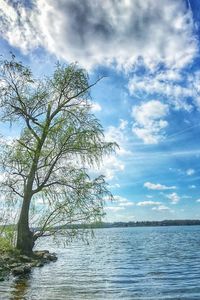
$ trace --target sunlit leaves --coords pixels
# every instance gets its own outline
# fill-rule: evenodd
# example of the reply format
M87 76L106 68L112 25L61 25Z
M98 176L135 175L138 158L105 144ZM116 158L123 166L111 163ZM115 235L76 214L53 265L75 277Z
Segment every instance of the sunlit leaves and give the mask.
M90 87L96 83L89 85L87 73L76 64L72 64L68 66L57 64L53 76L42 80L34 79L30 70L19 63L13 57L11 61L5 61L1 63L0 81L4 83L0 85L1 103L1 114L3 120L20 121L22 129L20 138L12 145L6 148L2 159L4 171L7 175L7 179L4 183L12 195L31 204L30 218L35 226L41 226L35 237L39 237L48 229L54 231L56 226L74 223L88 223L99 221L103 215L103 207L105 196L112 197L108 190L103 176L96 178L89 178L87 167L96 166L100 164L104 156L112 152L117 144L105 142L102 126L91 112L91 100L88 102Z

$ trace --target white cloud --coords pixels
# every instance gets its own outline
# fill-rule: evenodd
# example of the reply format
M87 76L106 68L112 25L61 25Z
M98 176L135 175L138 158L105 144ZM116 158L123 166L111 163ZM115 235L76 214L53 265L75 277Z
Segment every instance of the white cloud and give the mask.
M103 162L99 169L98 169L97 173L103 174L106 178L107 180L111 180L115 178L116 176L116 174L123 172L125 167L124 163L115 156L113 155L109 156L105 156L103 160Z
M191 185L190 184L189 189L196 189L196 185Z
M64 1L42 0L36 0L30 9L22 4L16 4L2 0L0 6L0 15L2 20L1 33L3 37L12 45L26 52L39 46L42 46L59 58L69 61L78 61L84 66L89 67L99 64L110 64L114 62L127 69L134 65L141 57L145 64L152 68L160 62L166 65L181 68L192 60L197 50L197 43L194 37L193 32L194 26L191 12L187 10L185 2L181 0L167 0L159 1L149 0L95 1L90 0L80 1L72 0ZM174 75L169 73L168 76L174 79Z
M146 195L146 197L150 199L154 197L151 195Z
M195 174L195 170L191 168L190 168L186 170L181 169L179 168L180 169L173 168L169 168L169 170L176 173L181 175L185 175L185 174L189 176L191 176ZM195 188L197 186L193 185L191 185L189 186L190 190L191 188ZM186 155L186 152L185 153Z
M172 204L175 204L179 202L180 201L180 197L177 193L173 192L175 193L172 193L165 196L170 200L171 200Z
M133 133L135 133L138 138L142 139L145 144L157 144L163 137L163 129L164 129L168 126L168 122L163 119L167 116L169 109L167 104L164 104L157 100L152 100L150 101L137 106L134 106L132 110L132 117L134 118L135 122L132 129Z
M115 195L113 198L113 202L110 202L110 201L107 197L105 198L106 204L109 204L107 207L107 205L105 206L105 210L108 211L114 212L123 211L127 208L133 206L134 206L134 202L130 201L126 198L118 195Z
M192 112L196 108L200 111L200 71L189 72L185 72L179 68L175 68L163 68L162 71L156 69L152 70L148 69L141 75L135 75L131 78L130 76L129 80L128 87L130 94L142 100L150 96L155 98L156 97L163 100L167 102L171 109L176 110L183 110L187 112ZM188 119L184 121L188 124Z
M34 49L39 46L42 42L42 38L41 34L38 34L37 27L38 18L36 10L33 11L24 7L20 4L13 6L6 1L2 0L0 4L0 16L2 21L0 31L1 34L12 46L20 48L23 52L27 53L30 50Z
M128 121L123 119L119 119L119 125L117 126L109 126L105 134L106 139L112 140L115 141L117 140L118 142L118 144L124 143L126 137L124 135L124 131L126 130L128 123Z
M118 206L109 206L105 207L105 210L115 212L120 211L126 209L124 207Z
M172 210L168 207L164 205L161 205L157 207L153 207L152 210L159 211L170 211Z
M116 183L112 184L110 184L109 187L112 188L120 188L120 184Z
M189 112L193 109L193 105L189 102L188 97L194 97L194 95L196 99L196 94L192 85L189 81L188 83L189 78L185 78L182 73L181 75L179 69L166 69L162 71L151 71L147 72L141 76L135 76L129 80L128 86L130 94L139 97L145 97L145 94L164 98L168 102L172 108L176 110L181 110L179 109L185 110ZM186 83L182 83L186 80ZM194 77L193 80L194 83Z
M193 98L193 102L196 107L200 110L200 95L199 97L200 89L200 71L196 71L196 72L191 73L188 75L187 82L188 87L191 91Z
M184 171L182 169L178 168L169 168L169 171L176 173L180 175L184 175Z
M106 179L110 181L117 178L117 174L123 172L125 168L124 157L128 157L127 156L132 154L132 153L128 148L128 135L126 131L128 123L126 120L122 119L119 120L119 125L117 126L109 126L105 132L105 140L108 142L115 142L118 144L119 148L116 149L116 154L107 156L105 156L100 167L99 167L98 171L93 170L94 173L103 174L106 178Z
M117 205L125 207L126 206L132 206L135 204L131 201L130 201L124 197L118 196L120 195L115 195L114 197L114 201L113 203L117 204Z
M197 199L196 202L200 203L200 199Z
M128 121L123 119L120 119L119 129L121 130L125 130L128 124Z
M96 102L92 102L91 105L91 110L94 112L98 112L102 110L102 108L100 104Z
M116 149L116 153L120 156L125 156L130 155L133 153L129 150L128 143L128 136L127 131L128 121L123 119L120 119L119 121L119 125L117 126L109 126L106 131L105 133L105 137L106 141L112 142L116 142L120 148Z
M141 201L143 202L139 202L138 201L137 206L148 206L157 205L155 206L159 205L160 207L161 203L162 202L150 201Z
M148 188L146 189L155 190L169 190L176 189L176 186L169 186L163 185L158 183L156 184L149 182L145 182L144 185L144 187Z
M186 170L186 174L189 176L191 176L195 174L195 170L190 168L191 169Z

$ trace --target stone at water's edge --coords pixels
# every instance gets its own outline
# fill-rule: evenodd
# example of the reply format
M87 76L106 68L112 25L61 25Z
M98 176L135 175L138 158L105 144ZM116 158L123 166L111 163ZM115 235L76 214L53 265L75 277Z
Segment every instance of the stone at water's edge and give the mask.
M22 266L12 269L12 274L15 276L23 275L28 274L31 272L31 266L25 265L23 266Z
M25 255L20 255L19 257L22 262L31 262L32 260L32 258Z
M46 254L49 254L49 251L47 250L37 250L33 252L33 255L38 257L42 257Z
M55 253L49 253L48 249L43 251L36 251L34 252L32 257L29 257L25 255L21 255L7 254L1 256L0 259L0 281L3 281L10 273L14 276L21 276L26 275L32 271L30 270L34 267L41 267L50 262L54 262L58 259Z
M55 253L49 253L49 251L47 250L43 250L45 251L34 251L34 257L38 258L42 261L40 262L44 262L55 261L57 260L57 257Z

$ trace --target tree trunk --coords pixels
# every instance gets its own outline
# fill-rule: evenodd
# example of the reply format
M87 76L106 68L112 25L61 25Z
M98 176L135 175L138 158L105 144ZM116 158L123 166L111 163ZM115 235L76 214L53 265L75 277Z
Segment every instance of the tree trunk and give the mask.
M31 197L24 197L22 206L20 216L17 227L17 239L16 248L23 254L30 256L32 255L32 252L34 245L33 231L32 233L29 227L29 209L30 205Z
M50 119L46 119L46 124L43 129L42 135L38 142L35 152L32 165L30 169L26 186L24 188L24 195L23 202L17 228L17 239L16 248L21 251L20 252L29 256L33 255L32 254L35 241L33 234L30 229L29 226L29 212L30 204L33 193L33 184L35 176L35 174L40 156L42 147L46 138L49 126L50 126Z

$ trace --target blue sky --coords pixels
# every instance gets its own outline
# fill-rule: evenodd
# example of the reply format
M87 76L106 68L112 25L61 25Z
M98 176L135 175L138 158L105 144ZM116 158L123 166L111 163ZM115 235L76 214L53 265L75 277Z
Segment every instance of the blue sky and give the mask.
M0 53L8 58L10 50L24 63L29 65L37 77L52 73L56 61L68 63L78 61L80 65L88 70L91 82L100 76L105 76L92 90L93 110L104 126L106 140L116 140L121 148L112 157L106 157L102 166L98 172L104 173L116 200L112 203L106 203L107 220L112 221L150 220L200 218L200 60L200 4L194 0L164 0L160 1L150 0L93 1L61 0L10 1L1 0L0 5ZM14 137L19 133L19 129L1 125L0 132L10 137Z

